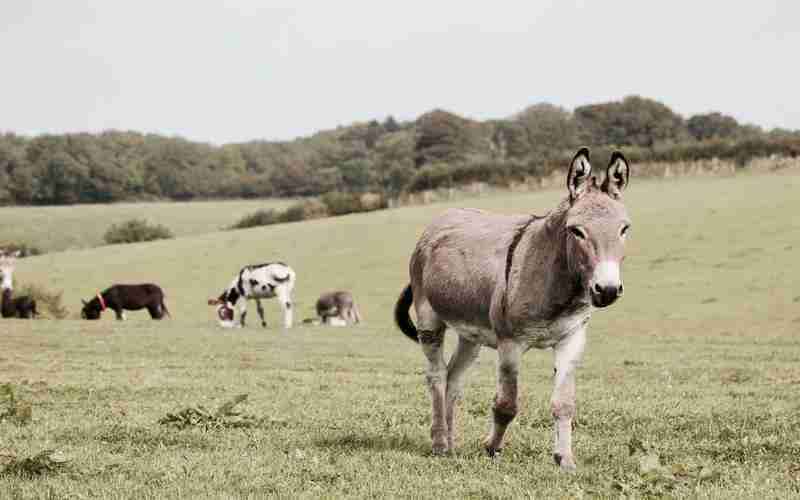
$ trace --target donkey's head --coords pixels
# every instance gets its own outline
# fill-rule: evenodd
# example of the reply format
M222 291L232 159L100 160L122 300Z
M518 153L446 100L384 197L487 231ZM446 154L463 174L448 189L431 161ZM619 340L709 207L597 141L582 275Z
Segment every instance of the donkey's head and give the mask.
M82 304L81 315L81 319L95 320L100 319L102 311L102 306L98 298L94 297L88 301L81 299Z
M0 251L0 275L2 279L0 286L1 290L11 290L13 286L13 273L15 269L17 258L21 255L20 251L5 253L4 251Z
M623 292L621 264L624 259L624 245L631 223L620 197L629 182L630 169L627 160L618 150L613 153L602 184L598 186L596 177L592 176L588 148L583 148L573 157L567 179L569 194L569 205L565 221L567 259L570 270L578 275L582 286L586 289L594 307L605 307L613 303Z

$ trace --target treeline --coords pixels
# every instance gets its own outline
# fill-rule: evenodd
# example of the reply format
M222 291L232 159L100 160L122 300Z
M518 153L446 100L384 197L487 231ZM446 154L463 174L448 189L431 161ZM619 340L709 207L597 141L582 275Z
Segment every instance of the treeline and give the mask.
M580 145L589 145L602 151L621 146L634 161L681 161L713 158L732 159L742 164L754 157L778 155L795 156L800 152L800 132L778 129L766 131L717 112L684 118L660 102L632 95L619 101L583 106L571 111L547 104L536 104L508 119L477 122L437 109L411 122L399 123L392 118L350 125L288 142L255 141L217 146L172 137L124 131L37 136L30 138L9 133L0 136L0 204L65 204L157 199L284 197L310 196L328 193L378 193L386 200L402 193L478 181L502 185L529 176L547 175L555 168L563 168L565 159Z

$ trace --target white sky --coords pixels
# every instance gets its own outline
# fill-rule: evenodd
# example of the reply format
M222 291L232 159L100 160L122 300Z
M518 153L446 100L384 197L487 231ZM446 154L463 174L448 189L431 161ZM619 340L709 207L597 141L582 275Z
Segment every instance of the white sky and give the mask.
M354 122L393 115L403 121L438 107L477 119L505 117L542 100L569 108L635 94L658 99L684 115L715 109L765 127L800 128L798 51L800 47L800 2L790 0L728 1L507 1L227 0L223 2L164 0L0 0L0 130L29 134L128 129L172 135L216 143L262 139L287 139Z

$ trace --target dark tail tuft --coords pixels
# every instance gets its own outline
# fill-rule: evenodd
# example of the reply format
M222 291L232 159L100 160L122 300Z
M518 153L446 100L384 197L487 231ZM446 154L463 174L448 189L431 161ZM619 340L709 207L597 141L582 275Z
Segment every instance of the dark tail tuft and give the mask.
M398 300L395 307L395 320L397 325L405 335L415 342L419 342L419 338L417 330L410 317L409 310L413 302L413 292L410 284L405 287Z

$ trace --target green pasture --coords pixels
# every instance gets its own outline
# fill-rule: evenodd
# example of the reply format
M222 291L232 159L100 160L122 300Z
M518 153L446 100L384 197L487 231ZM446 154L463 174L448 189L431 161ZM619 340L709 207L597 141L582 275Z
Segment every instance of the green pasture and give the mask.
M24 243L38 248L45 252L90 248L104 244L103 235L110 226L135 218L167 226L176 236L194 235L218 231L231 225L242 217L259 209L269 208L282 209L290 205L294 200L282 199L262 200L203 201L197 202L152 202L63 206L17 207L0 207L0 243Z
M153 323L145 313L130 313L128 322L115 322L110 312L100 321L0 321L0 383L10 382L18 399L31 406L31 420L25 426L11 417L0 420L0 466L55 449L68 462L33 476L8 466L0 478L1 498L388 498L575 498L596 497L791 498L800 494L800 221L800 174L660 181L632 181L626 200L633 222L624 269L625 296L611 308L597 312L590 323L589 344L578 378L579 415L575 431L576 474L562 474L552 462L549 405L552 369L550 352L529 351L522 364L522 412L510 429L508 445L499 460L484 458L479 443L489 425L494 387L494 351L485 348L469 382L460 414L461 444L452 456L434 457L429 452L429 407L422 352L391 324L391 308L407 277L407 261L418 235L431 217L449 206L471 206L506 212L545 213L564 193L511 194L238 231L195 234L168 241L58 252L19 261L16 280L61 290L74 318L82 299L115 282L158 282L165 290L173 319ZM279 307L267 302L268 329L257 327L253 305L247 329L220 330L206 299L219 293L243 264L283 259L297 269L296 320L311 316L318 293L337 288L353 290L366 323L354 328L296 327L286 333L279 328ZM200 203L160 205L158 222L185 228L184 234L213 230L240 215ZM200 405L212 411L238 394L249 394L237 417L179 428L158 423L160 418ZM76 233L100 235L110 219L96 216L97 232L85 227L93 217L71 218L69 208L50 219L49 241L67 241Z

